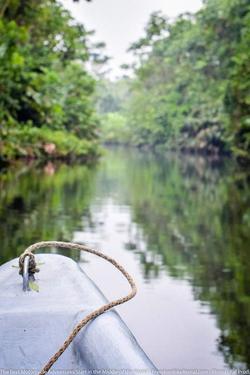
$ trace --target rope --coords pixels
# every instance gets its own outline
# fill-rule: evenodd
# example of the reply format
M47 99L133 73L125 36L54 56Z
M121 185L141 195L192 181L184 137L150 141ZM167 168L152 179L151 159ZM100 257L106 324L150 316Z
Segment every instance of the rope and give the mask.
M24 258L29 255L33 260L31 268L31 274L39 271L36 266L35 259L33 252L39 249L47 247L54 247L67 249L71 249L83 251L96 255L106 260L115 266L125 277L129 283L131 287L131 292L126 296L107 303L100 307L95 310L80 321L74 328L70 334L66 339L62 345L58 350L49 360L39 373L39 375L45 375L50 369L53 365L64 352L79 332L88 322L116 306L124 303L128 301L133 298L136 294L137 290L135 283L133 279L125 269L115 260L109 256L104 254L101 252L96 250L80 244L63 242L53 241L42 242L36 243L28 247L21 255L19 259L20 271L18 272L22 275L23 269Z
M30 252L26 251L19 257L19 274L22 275L23 275L24 271L24 261L26 256L28 256L30 257L29 261L28 270L29 275L34 275L35 273L41 271L37 267L34 254Z

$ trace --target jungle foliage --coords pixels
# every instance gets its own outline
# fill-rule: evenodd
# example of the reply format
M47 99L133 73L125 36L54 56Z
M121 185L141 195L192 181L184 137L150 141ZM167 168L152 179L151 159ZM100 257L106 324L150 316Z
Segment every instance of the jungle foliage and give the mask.
M95 81L87 72L85 65L92 58L88 46L88 38L91 33L86 31L83 25L77 24L59 2L52 0L0 0L0 157L7 160L17 157L47 157L56 158L81 156L85 157L96 153L97 123L92 97L94 91Z
M205 0L201 10L194 15L190 14L182 14L175 20L170 20L159 12L152 14L146 28L144 37L133 44L130 49L134 54L136 62L133 67L134 77L130 83L130 92L122 112L126 117L132 143L139 146L152 146L158 148L174 148L196 152L221 153L232 153L241 157L250 157L250 119L249 115L250 93L250 5L248 0ZM123 81L130 81L124 77Z
M97 114L99 114L101 126L100 127L100 137L102 141L107 144L130 144L131 132L127 124L127 116L124 110L125 106L130 95L130 79L128 78L120 79L113 81L103 78L98 80L95 98Z

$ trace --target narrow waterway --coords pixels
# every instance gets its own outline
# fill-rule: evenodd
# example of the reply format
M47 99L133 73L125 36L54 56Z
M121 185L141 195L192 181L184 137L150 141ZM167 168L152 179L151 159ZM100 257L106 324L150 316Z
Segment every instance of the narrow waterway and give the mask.
M250 367L250 278L249 274L250 214L250 204L249 176L231 162L173 155L158 157L148 152L120 148L107 149L104 156L97 165L90 167L79 165L48 164L42 167L21 164L0 173L0 236L1 240L0 259L1 263L16 256L32 242L43 240L71 240L83 242L101 249L121 262L137 280L139 292L135 299L117 309L146 352L160 369L183 368L216 369ZM115 297L127 292L127 284L111 266L94 257L71 252L70 256L76 259L109 298Z

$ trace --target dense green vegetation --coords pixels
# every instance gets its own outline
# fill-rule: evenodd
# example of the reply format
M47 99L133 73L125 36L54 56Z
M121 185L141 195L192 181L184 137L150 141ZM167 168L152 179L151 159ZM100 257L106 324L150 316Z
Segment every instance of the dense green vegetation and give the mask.
M95 99L97 111L100 117L101 127L100 125L101 135L101 139L107 144L129 144L131 139L131 131L127 122L127 117L124 110L130 94L130 87L128 79L120 79L115 81L111 81L107 79L102 78L98 81Z
M172 21L158 11L152 14L145 29L145 35L131 46L130 51L134 54L135 62L132 67L133 72L113 83L98 77L98 93L94 94L95 81L86 70L86 63L98 57L98 48L103 49L104 43L95 44L95 49L89 47L89 37L91 33L86 31L83 25L77 24L57 0L0 0L0 159L11 159L19 157L73 158L77 156L85 157L96 154L100 120L102 124L101 133L106 142L129 143L139 146L148 146L160 149L178 149L186 151L216 153L231 153L242 158L250 158L250 119L249 115L250 93L250 73L249 69L250 49L250 6L248 0L205 0L201 10L194 15L185 13ZM95 114L94 100L100 115L100 119ZM132 68L124 65L125 71ZM105 64L105 58L100 60Z
M85 157L96 154L97 123L92 96L95 84L94 80L87 72L85 67L86 63L91 57L88 47L88 38L89 34L82 25L77 24L59 2L52 0L0 0L0 157L7 160L22 156L29 157L71 158L78 156Z
M122 114L126 119L130 134L129 138L132 144L140 146L152 146L156 148L172 148L197 152L222 153L232 153L237 156L250 158L250 119L249 115L250 93L250 5L248 0L205 0L201 10L194 15L190 14L183 14L173 21L159 13L152 14L146 28L144 37L133 44L130 49L136 57L136 62L133 68L134 74L134 79L123 78L122 82L129 86L129 93L123 103ZM114 142L118 138L115 132ZM111 111L117 113L117 108ZM109 128L108 135L112 133ZM106 129L104 125L104 137Z

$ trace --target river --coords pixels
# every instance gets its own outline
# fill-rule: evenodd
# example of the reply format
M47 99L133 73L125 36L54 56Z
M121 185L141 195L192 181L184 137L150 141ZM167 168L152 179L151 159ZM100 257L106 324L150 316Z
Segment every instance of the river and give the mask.
M0 259L1 264L18 255L30 244L36 241L47 240L80 241L101 249L121 262L136 279L139 291L135 299L117 309L141 345L159 369L182 368L218 369L231 368L250 369L250 208L250 176L231 161L170 154L156 156L149 152L121 148L105 149L105 154L95 166L69 165L50 162L42 166L31 163L21 163L0 173L0 236L1 240ZM118 297L127 292L127 285L118 272L109 265L95 257L71 251L67 253L77 261L109 298Z

